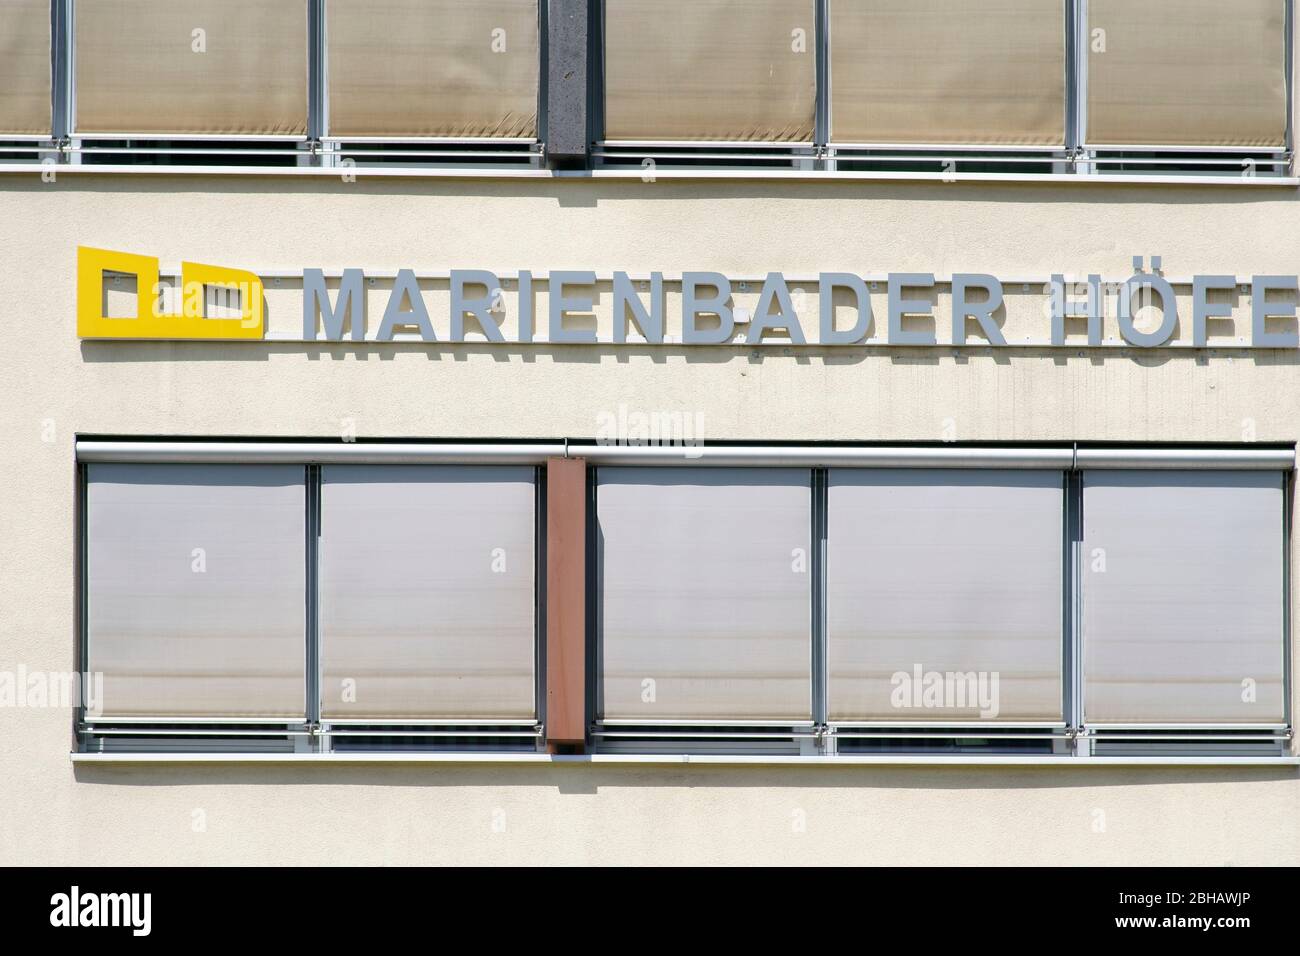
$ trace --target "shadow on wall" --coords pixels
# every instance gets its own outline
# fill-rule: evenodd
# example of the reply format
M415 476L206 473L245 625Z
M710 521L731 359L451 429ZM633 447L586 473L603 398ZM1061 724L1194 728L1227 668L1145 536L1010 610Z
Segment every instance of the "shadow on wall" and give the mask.
M1242 187L1236 179L1222 185L1126 184L1037 182L899 181L782 179L782 171L775 169L771 178L738 180L683 178L661 171L654 177L643 177L638 169L628 177L595 179L581 175L501 177L489 172L480 177L393 176L354 167L336 176L319 174L255 175L169 173L150 176L143 167L140 175L84 172L67 173L62 168L56 183L45 183L38 174L0 176L0 193L33 191L189 198L196 194L233 197L341 197L410 199L471 198L486 200L550 200L562 207L593 208L605 202L658 199L732 202L762 199L800 201L831 199L859 203L972 203L1060 205L1081 214L1085 209L1138 205L1165 206L1251 206L1281 202L1300 202L1300 194L1284 185ZM461 228L482 228L483 223L466 222ZM439 223L440 227L455 228L457 223Z
M579 760L567 765L491 765L442 763L419 766L372 764L327 765L319 763L296 766L228 763L199 765L115 764L75 764L73 774L78 783L88 785L158 787L185 786L268 786L505 787L552 788L562 793L595 794L602 789L623 787L744 789L751 788L955 791L1026 790L1280 782L1300 782L1299 767L1120 767L1034 768L960 766L948 767L701 766L592 764Z
M543 357L553 364L600 364L610 359L622 365L644 360L661 366L671 360L700 365L724 365L741 359L751 364L792 359L805 366L818 362L828 367L859 365L870 358L885 357L895 366L938 366L946 360L962 367L987 362L1009 367L1016 359L1051 359L1058 367L1084 360L1095 366L1127 362L1146 368L1158 368L1174 362L1193 362L1200 367L1213 360L1247 361L1258 367L1300 367L1300 349L1213 348L1198 352L1117 347L1090 350L1083 347L996 347L976 345L903 348L880 345L837 347L769 345L754 348L743 345L701 346L625 344L577 345L395 342L381 345L349 342L332 343L181 341L82 340L80 346L84 362L100 364L219 362L266 362L276 355L305 355L309 361L392 361L400 355L422 355L426 360L462 362L484 355L503 365L516 361L533 364Z

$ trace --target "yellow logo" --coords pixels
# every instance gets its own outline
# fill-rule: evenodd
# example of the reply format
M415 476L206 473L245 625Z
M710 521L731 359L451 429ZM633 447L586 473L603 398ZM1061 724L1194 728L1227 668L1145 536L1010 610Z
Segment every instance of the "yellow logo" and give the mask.
M184 262L180 279L180 313L163 312L163 287L160 281L159 260L153 257L78 246L78 337L97 339L262 339L264 332L263 285L259 277L248 271ZM134 317L108 317L104 292L105 274L117 276L134 276L136 281L136 308ZM239 293L239 317L209 318L206 313L206 291L210 288L233 290Z

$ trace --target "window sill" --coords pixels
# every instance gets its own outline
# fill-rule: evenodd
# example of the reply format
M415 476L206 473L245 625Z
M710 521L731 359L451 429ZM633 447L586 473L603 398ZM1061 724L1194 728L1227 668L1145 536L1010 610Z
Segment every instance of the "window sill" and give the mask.
M684 169L660 168L653 173L653 181L752 181L844 184L855 182L982 183L1060 185L1212 186L1238 188L1294 188L1300 185L1300 176L1221 176L1158 174L1136 175L1106 174L1023 174L1017 173L861 172L784 170L749 168L723 169ZM477 169L429 167L383 168L350 167L346 168L175 165L49 165L38 163L0 164L0 176L39 176L53 171L59 176L107 175L206 176L249 176L309 179L340 179L346 175L347 180L404 178L460 180L509 180L518 179L578 181L605 180L644 182L646 174L641 168L564 171L525 168L503 169Z
M559 764L714 765L790 767L869 766L1022 766L1042 768L1088 768L1133 766L1300 767L1300 756L1249 757L1193 756L1111 757L1080 757L1041 755L907 755L779 756L714 755L634 755L626 754L558 755L523 753L394 753L350 754L119 753L71 753L73 765L120 764L272 764L281 765L306 764L329 765L358 764Z

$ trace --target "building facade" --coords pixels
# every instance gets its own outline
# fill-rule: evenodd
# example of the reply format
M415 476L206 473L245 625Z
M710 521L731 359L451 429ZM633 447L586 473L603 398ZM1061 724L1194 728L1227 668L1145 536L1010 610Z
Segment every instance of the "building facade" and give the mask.
M1300 389L1293 122L1293 3L1040 0L977 4L938 0L580 0L404 3L397 0L18 0L0 5L0 296L9 322L0 393L10 418L0 448L9 490L0 517L0 860L9 863L554 863L1295 864L1300 858L1292 526Z

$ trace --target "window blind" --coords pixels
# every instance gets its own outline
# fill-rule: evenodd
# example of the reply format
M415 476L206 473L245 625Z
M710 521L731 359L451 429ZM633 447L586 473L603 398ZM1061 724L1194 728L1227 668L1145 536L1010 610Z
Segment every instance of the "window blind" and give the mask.
M535 485L533 468L521 467L340 465L322 469L320 552L320 609L323 717L358 719L535 719Z
M810 720L811 658L810 474L794 469L659 468L600 468L597 495L597 560L600 595L602 717L620 720Z
M0 134L23 135L49 135L52 131L51 9L49 0L7 0L0 4Z
M539 72L538 0L327 0L327 44L330 135L340 137L491 137L528 138L536 136Z
M982 720L1052 722L1062 718L1064 475L1055 471L834 469L829 472L827 536L828 701L831 720L908 722ZM943 676L942 695L925 699L922 687L914 687L918 674ZM983 682L988 692L983 705L966 675Z
M300 718L305 717L305 500L303 468L292 466L97 464L87 466L87 670L103 674L103 717Z
M816 30L814 0L607 0L605 7L605 136L606 140L809 142L813 136L816 92Z
M1065 3L1061 0L862 0L830 4L831 128L833 142L863 144L953 144L995 146L1059 146L1065 143L1066 64Z
M1283 477L1275 472L1088 471L1084 475L1083 500L1084 539L1083 572L1085 718L1091 723L1280 723L1284 716L1283 679L1284 588Z
M1089 0L1087 75L1087 142L1092 145L1243 147L1284 147L1287 123L1286 17L1284 0L1235 0L1231 3L1203 0Z
M95 0L76 4L74 24L75 47L76 129L84 133L134 133L150 135L305 135L307 127L307 0Z

